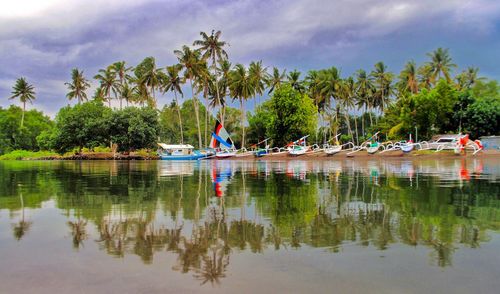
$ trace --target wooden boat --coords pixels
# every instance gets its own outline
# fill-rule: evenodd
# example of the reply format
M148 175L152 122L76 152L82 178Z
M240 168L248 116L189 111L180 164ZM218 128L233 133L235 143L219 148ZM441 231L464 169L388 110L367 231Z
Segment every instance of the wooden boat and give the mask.
M263 140L252 146L253 147L257 147L261 144L265 144L265 148L257 148L257 149L253 151L253 155L258 158L261 157L268 155L270 150L269 145L267 145L267 141L270 139L268 138L264 140Z
M309 135L308 135L286 145L288 146L286 146L288 149L288 154L291 156L299 156L304 154L308 151L309 147L307 146L306 145L306 140Z
M192 145L186 144L171 145L163 143L158 143L160 148L158 152L159 157L163 160L197 160L205 157L208 155L205 153L203 153L198 150L194 150L194 148Z
M230 158L236 156L237 150L233 149L221 149L221 150L216 152L215 155L215 157L219 159L223 159Z
M342 145L327 145L329 146L325 146L324 151L327 155L333 155L340 152L342 149Z
M230 158L236 156L237 152L233 142L228 133L221 123L217 119L215 126L214 131L212 135L210 143L210 147L215 150L215 157L219 159L223 159Z

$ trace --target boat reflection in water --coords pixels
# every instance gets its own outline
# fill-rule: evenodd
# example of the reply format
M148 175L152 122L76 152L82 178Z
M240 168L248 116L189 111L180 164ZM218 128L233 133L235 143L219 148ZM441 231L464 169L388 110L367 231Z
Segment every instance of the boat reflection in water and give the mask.
M414 247L426 251L430 266L453 266L453 256L457 251L478 247L490 241L492 235L498 236L499 192L500 173L498 160L486 161L479 159L430 161L393 160L295 161L273 162L269 161L123 162L113 166L104 162L0 163L0 217L10 219L10 227L0 224L0 233L10 229L14 242L22 242L37 229L37 221L47 222L39 212L49 208L61 211L67 226L67 235L71 235L72 248L94 247L113 257L139 256L144 264L151 264L157 256L167 255L175 257L169 268L176 272L188 273L202 284L220 284L231 269L231 257L251 253L267 253L291 249L315 254L316 250L341 254L345 250L383 250L391 253L391 248Z

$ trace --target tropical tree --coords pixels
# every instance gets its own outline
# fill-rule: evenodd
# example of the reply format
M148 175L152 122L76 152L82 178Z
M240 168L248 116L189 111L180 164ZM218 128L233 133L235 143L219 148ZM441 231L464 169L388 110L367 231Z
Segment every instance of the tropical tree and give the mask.
M273 71L272 75L269 76L266 82L267 86L269 89L268 94L272 93L274 90L282 84L286 77L286 70L284 70L280 73L279 69L275 67L273 67Z
M268 74L267 73L267 67L263 67L262 65L262 61L257 61L259 62L251 62L249 66L249 76L253 84L254 92L254 108L255 106L255 96L259 95L259 98L263 93L265 89L265 82L267 79Z
M245 101L255 93L254 85L245 67L241 64L237 64L234 69L230 74L230 82L229 87L231 95L233 99L238 99L240 103L241 115L242 136L241 147L245 147Z
M202 141L200 124L199 113L198 99L196 96L193 83L196 78L198 73L203 65L199 51L192 51L189 47L184 45L181 50L175 50L174 53L178 59L180 64L184 70L184 78L190 81L191 90L194 109L197 123L198 133L199 148L202 149Z
M183 82L184 82L182 78L179 74L183 67L179 64L174 65L166 67L166 78L162 88L164 92L170 91L174 93L175 102L178 113L179 122L181 139L181 143L185 143L184 142L182 123L182 118L180 108L180 103L178 99L177 94L178 92L183 97L182 86Z
M319 81L320 93L323 97L323 105L321 105L321 110L322 108L324 113L326 116L331 108L333 102L337 97L339 91L341 87L341 83L340 72L336 67L331 67L331 68L319 71ZM335 121L338 126L338 116L335 116Z
M221 73L221 78L218 84L217 88L219 92L219 95L212 95L211 107L215 108L215 107L219 106L220 108L219 114L220 118L220 122L224 125L226 108L226 96L228 93L230 76L230 72L232 67L232 65L226 58L220 62L218 71Z
M304 89L302 81L300 79L300 75L301 73L297 70L292 70L287 76L287 80L290 85L296 90L302 93L302 92Z
M401 93L409 93L414 94L418 93L419 87L417 68L415 61L411 60L406 63L404 68L401 72L399 76L398 88Z
M121 98L125 100L128 107L130 102L134 101L134 96L135 86L131 86L128 82L125 82L121 85L120 90Z
M15 84L13 87L12 96L8 99L19 99L22 104L23 104L21 122L21 128L23 127L24 121L24 117L26 109L26 102L28 102L32 103L33 100L35 100L35 95L34 86L29 84L24 77L20 77L22 78L17 79Z
M153 106L156 108L157 103L155 95L155 90L159 88L160 84L160 80L162 79L162 73L161 69L157 68L155 58L153 57L146 57L135 69L135 73L136 77L138 77L137 81L136 81L138 85L141 84L147 88L149 88L149 92L151 96Z
M217 63L220 63L224 60L228 60L228 55L224 48L224 47L229 45L227 42L220 40L221 32L220 30L216 32L213 29L209 37L205 32L200 32L201 39L194 41L193 46L199 46L198 50L202 51L202 57L205 61L211 59L212 62L211 67L213 74L215 78L215 89L216 99L219 100L220 92L219 94Z
M120 87L119 81L117 79L110 66L109 68L99 70L97 75L94 76L94 79L98 80L100 84L99 88L101 89L101 94L105 101L107 101L111 108L111 93L113 93L116 97Z
M418 76L419 84L419 88L422 89L427 89L429 90L431 88L434 81L433 76L433 71L432 67L428 64L425 64L419 68L417 72Z
M125 99L126 101L128 107L129 100L126 99L125 98L122 91L124 87L125 83L131 79L131 77L128 73L134 68L132 67L127 67L125 61L120 61L112 64L110 67L111 72L117 77L120 86L119 90L120 98L119 96L120 102L120 110L122 107L122 100Z
M479 77L478 78L478 74L479 68L475 67L468 67L467 69L462 71L463 72L456 76L457 86L459 90L470 89L477 81L482 80L485 78Z
M364 114L370 109L370 123L372 124L371 108L373 107L373 95L375 88L370 78L365 70L360 69L356 73L356 84L357 88L356 93L358 109L364 109ZM365 132L364 121L364 115L362 115L362 121L361 119L362 127L362 132L364 137Z
M355 99L356 83L352 77L348 77L342 81L339 91L339 101L343 111L345 120L348 130L349 135L354 138L350 123L349 111L355 104ZM356 127L356 133L357 131L357 125Z
M431 59L431 61L427 63L430 67L432 74L433 82L436 83L436 78L439 79L441 78L441 75L443 75L449 83L451 80L450 71L457 66L451 62L452 60L448 52L448 49L444 49L440 47L436 49L436 50L432 52L427 54Z
M390 95L392 94L392 85L393 75L391 72L387 72L387 66L383 62L379 62L375 64L375 68L370 74L374 81L375 90L373 98L374 98L373 102L373 106L379 108L383 112L385 108L389 102Z
M71 78L71 82L69 83L65 83L68 87L69 92L68 92L66 96L70 99L68 100L77 99L78 103L80 103L87 99L87 95L85 91L90 87L90 84L83 74L83 70L79 72L78 68L74 68L72 71Z

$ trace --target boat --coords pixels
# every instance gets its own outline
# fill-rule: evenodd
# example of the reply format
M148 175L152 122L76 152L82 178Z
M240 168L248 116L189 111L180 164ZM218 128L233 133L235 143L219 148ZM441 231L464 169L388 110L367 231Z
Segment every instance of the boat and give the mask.
M197 160L205 157L208 155L205 153L203 153L198 150L194 150L194 146L187 144L182 144L174 145L162 143L157 143L160 148L158 152L159 157L163 160Z
M327 156L333 155L340 152L342 149L342 144L341 146L337 138L341 135L339 134L338 133L335 137L329 140L330 141L333 139L335 139L335 145L333 145L325 144L323 148L324 151Z
M236 156L237 152L233 142L228 133L221 123L217 119L215 126L211 139L210 144L210 148L215 149L215 157L219 159L223 159L230 158Z
M375 141L375 142L370 143L366 148L368 154L372 154L376 153L379 149L380 147L380 143Z
M304 154L308 151L309 147L307 146L306 145L306 138L310 135L307 135L295 141L290 143L287 145L288 149L288 154L291 156L299 156Z
M268 138L264 140L263 140L252 146L256 148L253 152L254 156L258 158L263 157L269 154L270 148L268 147L270 147L267 143L267 141L270 139ZM261 144L265 144L265 147L263 148L259 148L257 147Z

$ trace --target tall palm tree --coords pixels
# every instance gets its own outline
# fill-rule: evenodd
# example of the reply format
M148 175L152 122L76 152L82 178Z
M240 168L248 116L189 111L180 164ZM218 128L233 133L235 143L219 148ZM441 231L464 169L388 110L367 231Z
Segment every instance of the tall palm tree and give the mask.
M392 94L392 86L393 74L387 71L387 66L383 62L379 62L375 64L375 69L371 73L371 77L373 78L375 87L374 100L373 106L379 108L383 112L386 106L389 102L390 95Z
M163 91L166 92L170 91L174 93L175 101L177 108L179 119L180 130L181 138L181 144L183 144L183 133L182 120L180 108L180 103L178 99L177 94L178 93L183 96L182 88L183 80L179 74L183 67L179 64L174 65L166 67L166 78L163 87Z
M209 98L210 94L210 90L214 88L214 77L210 73L205 60L201 60L200 66L199 66L197 72L196 70L195 87L197 92L202 94L205 100L205 116L204 139L204 144L208 146L208 128L210 113Z
M259 95L259 98L263 93L265 89L265 82L267 78L268 74L267 73L267 67L263 67L262 65L262 61L257 61L259 62L251 62L249 66L249 76L253 84L254 92L254 109L255 107L255 96ZM260 100L259 103L260 105Z
M428 64L425 64L418 68L417 75L418 73L419 87L421 89L430 89L432 86L434 80L433 77L433 71L432 67Z
M255 91L250 77L245 67L241 64L237 64L234 69L230 74L230 82L229 87L232 98L240 100L241 116L242 138L241 147L245 147L245 102L248 98L252 96Z
M451 69L455 68L457 66L452 63L452 59L448 53L448 49L444 49L440 47L436 49L436 50L432 52L427 54L432 60L428 63L431 68L433 81L436 82L436 78L439 79L441 78L441 73L449 83L451 80L450 73Z
M301 93L304 89L304 87L302 82L300 79L300 72L296 70L294 70L289 73L287 77L288 82L292 87L293 88Z
M398 85L400 89L401 92L408 92L414 94L418 93L419 87L417 68L415 61L411 60L406 63L404 68L401 72L399 76L399 81Z
M373 105L373 93L375 92L375 88L370 78L365 70L360 69L356 73L356 87L357 85L356 92L357 102L358 108L364 109L364 113L371 109ZM361 120L362 125L362 129L363 137L365 134L364 119L364 115L362 115ZM371 120L371 111L370 113L370 122Z
M120 90L121 98L125 100L126 101L126 105L129 106L129 103L133 101L134 99L134 95L135 86L132 86L127 82L126 81L121 85Z
M223 48L230 45L226 42L220 40L221 32L220 30L216 32L213 29L209 37L205 32L200 32L201 39L194 41L193 46L199 46L198 50L202 52L202 58L205 60L211 59L212 62L211 67L215 80L216 99L218 100L220 95L218 85L218 80L217 63L221 63L223 60L228 60L228 54Z
M307 74L304 81L305 81L306 87L309 95L312 99L317 108L318 112L317 113L319 121L322 122L322 114L324 114L325 106L325 96L321 90L321 75L319 71L314 70L310 70ZM320 126L322 126L321 122ZM317 131L319 131L319 127Z
M78 103L80 103L87 99L87 95L85 91L90 87L90 84L83 74L83 70L79 72L78 68L74 68L72 71L71 76L71 82L69 83L65 83L68 87L69 92L68 92L66 96L70 99L69 100L76 98L78 101Z
M220 113L220 121L224 126L225 116L226 100L225 98L228 94L230 75L232 65L226 58L220 62L219 66L219 70L221 74L221 79L216 86L219 92L219 96L215 96L212 103L212 107L220 106L219 115Z
M116 97L120 87L119 81L117 79L110 66L109 68L99 70L97 75L94 76L94 79L98 80L100 84L101 92L102 96L108 103L110 108L112 99L111 94L112 92Z
M184 70L184 78L190 81L193 102L197 124L198 134L199 148L202 149L202 142L200 122L199 115L199 111L198 100L195 93L194 88L193 82L197 75L203 65L199 51L192 51L189 47L184 45L181 50L175 50L174 53L178 59L181 65Z
M111 71L117 78L120 86L120 90L122 89L123 89L124 84L131 79L131 77L128 73L134 68L132 67L127 67L125 61L114 62L110 67ZM120 110L122 107L123 94L121 91L119 92L120 96L119 98L120 100ZM128 107L128 100L126 100L127 104Z
M478 80L482 80L485 78L479 77L478 78L478 74L479 68L475 67L469 67L465 70L464 70L456 77L457 83L459 90L468 89L470 89Z
M349 111L355 104L355 97L356 85L354 80L351 76L342 81L339 92L340 103L342 107L344 114L346 124L348 128L348 131L351 137L354 138L354 136L351 128L349 115Z
M341 85L340 71L335 67L331 67L331 68L319 71L319 75L320 83L319 81L320 92L324 97L324 107L328 112L331 108L332 101L336 101L334 100L337 99ZM338 125L338 116L336 116L336 122Z
M286 70L284 70L280 73L279 69L275 67L273 67L273 72L271 76L269 76L266 82L267 86L269 89L268 94L270 94L278 87L282 84L286 77Z
M156 63L154 57L149 57L146 59L149 59L145 68L145 70L142 74L140 83L144 83L147 87L149 87L153 103L156 108L157 104L157 103L155 95L155 89L158 89L160 85L161 76L162 74L160 69L156 67Z
M32 103L33 100L35 100L35 95L34 86L29 84L24 77L20 77L22 78L17 79L15 84L13 87L12 96L8 99L19 99L20 101L23 105L21 121L21 129L23 126L24 122L24 118L26 107L26 102L28 102Z

